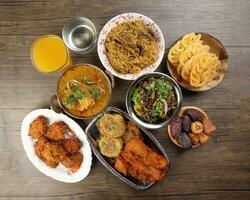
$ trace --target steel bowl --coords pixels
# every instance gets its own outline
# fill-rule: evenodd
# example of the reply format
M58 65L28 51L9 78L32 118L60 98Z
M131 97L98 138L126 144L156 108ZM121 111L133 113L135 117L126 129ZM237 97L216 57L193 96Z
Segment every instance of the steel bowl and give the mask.
M63 29L62 34L63 39L65 43L72 51L76 53L83 54L87 53L91 51L96 47L97 37L97 32L95 26L89 19L82 17L73 17L72 19L67 22Z
M106 74L99 68L93 65L89 64L77 64L72 67L66 70L61 76L58 81L57 86L57 94L52 96L51 95L50 102L50 108L57 113L63 113L63 112L74 118L79 119L90 119L96 116L105 110L109 104L111 99L112 93L111 83L110 80ZM87 66L95 69L102 73L102 74L107 81L109 86L109 99L106 105L101 111L97 113L92 116L88 117L83 117L74 115L71 113L65 108L60 100L58 90L60 80L68 70L70 70L75 67L79 67L77 66Z
M130 86L127 92L126 99L126 107L129 114L135 123L139 124L139 125L149 129L156 129L160 128L165 127L169 124L170 124L173 119L179 114L182 104L183 98L181 90L176 81L169 76L163 73L157 72L153 72L151 73L150 73L143 75L135 80ZM132 92L137 85L142 81L151 76L156 77L165 77L173 87L175 95L177 100L177 104L176 109L170 118L169 117L166 121L159 123L149 123L141 120L135 113L131 103L131 96Z

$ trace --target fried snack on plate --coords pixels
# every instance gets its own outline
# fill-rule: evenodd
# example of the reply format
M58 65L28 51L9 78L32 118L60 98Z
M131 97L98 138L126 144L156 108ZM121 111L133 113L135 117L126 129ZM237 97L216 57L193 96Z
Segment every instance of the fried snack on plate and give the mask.
M124 149L116 160L115 165L115 169L118 169L117 170L125 175L131 176L139 180L144 181L158 181L163 179L166 173L166 170L168 165L168 161L162 156L147 146L144 142L139 139L135 138L133 138L126 144Z
M62 162L63 165L67 168L73 173L77 171L80 167L83 161L83 155L79 152L74 153L76 154L71 155L67 155L65 159Z
M121 138L116 138L108 136L101 135L98 140L98 145L100 149L102 155L109 157L117 157L120 153L121 150L123 146L123 143Z
M30 125L29 130L29 136L30 136L34 139L38 139L43 135L44 135L48 127L48 119L46 117L42 116L38 116Z
M50 125L46 133L45 132L45 137L49 139L49 140L56 141L56 142L63 141L65 138L65 134L67 134L69 130L68 126L63 122L61 121L57 121L59 122L54 122L54 123Z
M81 141L77 138L77 137L73 136L67 139L63 140L62 144L67 153L71 154L75 154L77 152L81 149L82 145Z
M99 126L100 132L102 135L114 137L119 137L123 135L126 129L126 123L122 115L118 114L111 114L105 113L101 119L100 118Z
M118 171L126 176L128 175L129 164L127 162L122 156L118 156L115 163L115 169L119 170Z
M138 126L134 123L130 121L127 121L126 127L127 127L125 132L123 136L122 137L124 143L126 144L129 140L133 138L137 138L143 140L143 138L141 134L141 132Z
M55 168L61 161L65 159L66 155L66 153L62 146L56 143L50 142L45 138L44 137L40 137L34 146L36 155L47 165L52 168Z

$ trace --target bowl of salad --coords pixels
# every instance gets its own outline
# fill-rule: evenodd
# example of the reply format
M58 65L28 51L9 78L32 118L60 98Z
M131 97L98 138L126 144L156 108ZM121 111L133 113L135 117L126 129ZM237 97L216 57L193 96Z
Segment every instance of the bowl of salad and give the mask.
M132 119L138 124L146 128L152 129L156 129L160 128L165 127L179 114L182 103L182 93L180 88L176 82L169 76L165 74L158 72L152 72L139 77L131 84L128 90L126 98L126 104L127 110Z

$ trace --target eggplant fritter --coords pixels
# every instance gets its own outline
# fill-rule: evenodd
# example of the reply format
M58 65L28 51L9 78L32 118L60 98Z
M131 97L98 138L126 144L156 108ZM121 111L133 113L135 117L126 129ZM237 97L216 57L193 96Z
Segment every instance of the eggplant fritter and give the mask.
M47 132L45 133L45 137L52 141L57 141L55 142L63 141L65 138L65 134L67 134L69 129L67 125L63 122L61 121L57 121L59 122L55 122L49 126Z
M58 167L57 166L58 164L65 159L66 155L66 153L62 146L56 143L50 142L46 139L46 138L42 137L38 139L34 146L36 155L47 165L52 168Z
M83 161L83 155L79 152L75 153L76 154L66 156L66 157L62 162L63 165L67 168L73 173L77 171L80 167Z
M100 119L99 126L100 132L102 135L114 137L119 137L123 135L126 129L126 123L123 117L119 114L109 114L107 113L103 115L104 116Z
M44 135L48 127L48 119L46 117L42 116L38 116L30 125L29 130L29 136L30 136L34 139L38 139L43 135Z
M112 158L113 157L117 157L120 153L123 146L123 142L121 138L116 138L108 136L105 136L103 135L99 137L97 142L100 149L101 154L108 157Z
M72 137L68 139L66 139L62 142L63 146L67 153L72 154L76 153L77 152L81 149L82 145L81 141L76 137Z

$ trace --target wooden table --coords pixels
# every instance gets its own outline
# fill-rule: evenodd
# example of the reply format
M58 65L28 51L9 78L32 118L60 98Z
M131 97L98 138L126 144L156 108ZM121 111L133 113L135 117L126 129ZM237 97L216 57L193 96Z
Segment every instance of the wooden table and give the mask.
M250 1L246 0L237 1L231 0L226 1L210 0L201 1L181 0L137 0L116 1L112 0L94 0L90 1L72 0L45 1L41 0L0 0L0 142L0 199L54 199L64 200L69 199L177 199L250 199L250 193L250 72ZM61 34L63 25L73 16L83 16L93 20L99 32L103 26L111 17L124 12L138 12L150 17L158 23L165 37L166 52L173 41L184 34L193 31L207 32L222 41L229 53L229 71L223 83L218 87L210 91L202 93L192 93L184 91L184 105L194 105L203 108L215 123L218 129L207 144L193 150L185 152L177 148L168 138L166 129L161 129L153 132L170 156L171 167L166 179L146 191L137 191L124 184L104 168L101 163L94 158L91 172L87 178L79 183L69 184L58 182L40 173L29 161L23 149L20 136L20 126L25 115L35 109L48 107L48 101L51 95L55 94L57 81L62 72L51 74L41 74L34 69L30 61L29 48L31 41L42 34ZM131 82L116 79L116 85L113 93L111 105L116 106L125 110L125 93ZM85 55L73 55L73 63L84 62L102 66L96 52ZM165 58L158 70L167 73ZM78 121L85 128L89 121Z

